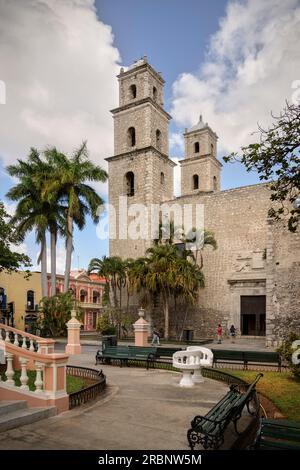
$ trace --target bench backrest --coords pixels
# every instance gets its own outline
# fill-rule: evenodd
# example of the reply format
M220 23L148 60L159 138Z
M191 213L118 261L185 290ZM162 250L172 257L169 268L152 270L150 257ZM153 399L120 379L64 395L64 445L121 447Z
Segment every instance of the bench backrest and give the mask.
M107 357L112 356L118 356L127 357L129 353L128 346L110 346L106 347L102 354L103 354L104 358L106 355Z
M133 358L134 357L139 358L147 358L151 355L155 356L156 354L156 349L158 348L152 347L146 347L132 346L128 346L129 356Z
M157 349L157 357L172 357L175 352L180 351L183 349L181 348L170 348L160 347L158 348Z
M280 354L278 352L262 351L248 351L230 350L212 349L214 356L214 361L219 360L227 360L249 362L258 362L275 363L280 364L281 360Z

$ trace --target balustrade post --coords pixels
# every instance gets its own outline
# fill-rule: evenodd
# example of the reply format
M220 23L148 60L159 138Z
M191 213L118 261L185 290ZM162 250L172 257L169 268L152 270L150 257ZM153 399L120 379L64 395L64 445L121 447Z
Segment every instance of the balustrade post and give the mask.
M23 338L22 347L23 349L27 349L26 339L25 335Z
M30 343L29 351L33 351L34 352L35 351L34 346L34 342L31 338Z
M6 333L5 342L10 342L10 339L9 332L7 329Z
M20 358L21 371L21 375L20 379L21 383L21 387L20 388L24 390L29 390L28 381L27 369L28 359L24 358Z
M13 354L9 353L5 353L6 358L7 362L7 369L5 373L5 374L7 378L6 384L9 385L14 385L14 381L13 379L14 375L13 362Z
M36 369L36 379L34 384L36 388L35 392L37 393L41 393L43 390L43 386L42 371L43 365L40 363L35 363Z
M14 336L14 344L15 346L19 346L18 333L15 333Z

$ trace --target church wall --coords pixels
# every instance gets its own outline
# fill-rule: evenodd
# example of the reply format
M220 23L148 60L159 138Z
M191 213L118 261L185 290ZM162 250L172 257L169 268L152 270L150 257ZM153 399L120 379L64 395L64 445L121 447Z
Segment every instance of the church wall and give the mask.
M180 197L175 201L184 204L204 204L204 223L205 229L213 231L218 245L216 251L208 246L204 248L203 255L204 265L203 269L206 287L200 291L199 300L200 311L191 322L195 332L195 336L204 336L214 334L219 321L226 327L232 322L239 323L237 312L239 308L239 295L244 291L246 295L260 295L265 293L265 283L257 278L257 270L251 275L251 263L245 262L243 268L243 260L252 259L254 250L263 253L267 246L267 213L269 205L269 192L265 185L255 185L210 194ZM244 286L238 279L232 285L228 282L239 269L246 271L248 280ZM260 267L262 279L265 275L264 269ZM234 325L240 330L240 324Z

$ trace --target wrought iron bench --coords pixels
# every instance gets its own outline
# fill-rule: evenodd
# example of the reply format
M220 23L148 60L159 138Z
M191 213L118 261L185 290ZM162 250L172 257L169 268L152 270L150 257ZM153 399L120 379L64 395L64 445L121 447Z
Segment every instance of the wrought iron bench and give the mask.
M262 364L266 365L276 364L278 368L278 371L281 371L281 358L280 354L276 352L264 351L248 351L230 350L212 349L214 356L214 364L217 364L218 362L229 363L242 363L246 371L249 364Z
M261 424L253 448L260 450L300 450L300 423L283 420L265 419L261 419Z
M253 415L258 412L259 407L256 392L256 383L264 375L260 373L256 377L254 381L249 385L244 393L240 391L237 385L231 385L230 389L224 397L204 416L196 416L191 423L191 427L187 433L187 437L189 445L192 451L197 444L201 444L206 449L212 448L216 449L220 447L224 441L224 434L226 429L230 422L233 422L236 433L240 434L237 428L237 423L241 416L245 405L249 413ZM250 402L254 400L255 404L255 408L254 412L250 410Z
M96 355L96 365L100 363L109 363L113 360L119 362L121 366L128 363L129 360L140 361L146 362L148 368L151 363L155 358L156 352L156 348L150 347L126 346L107 346L102 352L98 351Z

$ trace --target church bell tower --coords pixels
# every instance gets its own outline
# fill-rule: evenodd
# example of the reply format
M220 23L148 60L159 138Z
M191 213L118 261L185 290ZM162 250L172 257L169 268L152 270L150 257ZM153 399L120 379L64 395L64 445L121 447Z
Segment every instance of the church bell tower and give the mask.
M114 214L110 214L110 242L109 246L110 256L119 256L123 258L144 256L146 249L152 244L150 234L145 238L145 232L140 238L132 239L125 232L121 222L124 221L124 211L120 207L120 196L126 196L128 209L134 204L143 204L149 212L147 221L149 221L151 204L158 204L165 200L173 199L173 169L175 165L169 157L168 140L168 126L171 116L163 109L163 93L164 81L161 75L147 62L147 57L143 57L125 70L121 68L118 78L119 84L119 107L111 111L114 119L114 156L107 158L108 164L109 203L114 207L116 218L115 230L112 230L112 218ZM137 217L129 215L127 222L128 226Z

